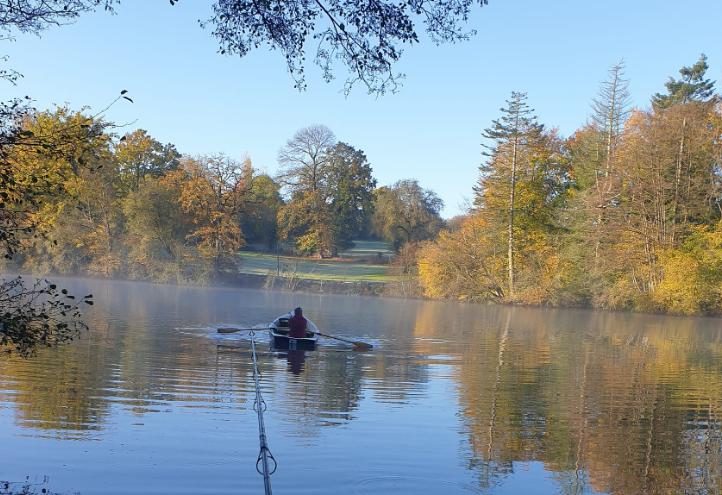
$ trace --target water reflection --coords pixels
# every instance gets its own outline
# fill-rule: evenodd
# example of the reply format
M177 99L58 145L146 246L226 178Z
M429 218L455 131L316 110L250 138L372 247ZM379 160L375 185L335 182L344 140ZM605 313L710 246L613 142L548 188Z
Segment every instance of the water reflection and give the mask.
M722 335L720 320L474 306L445 303L288 295L265 292L191 289L79 281L91 285L99 305L88 315L92 333L71 346L43 352L34 360L5 359L0 362L0 419L8 410L14 422L13 438L25 436L107 441L126 414L130 425L143 425L154 417L179 420L181 428L197 427L198 419L210 415L205 438L213 438L219 424L250 408L252 397L252 363L247 339L241 336L219 337L208 325L225 323L250 324L268 321L300 301L320 327L381 342L372 353L356 353L327 342L317 351L260 352L263 393L280 428L272 439L301 438L311 454L351 472L366 467L380 480L409 481L398 477L399 462L378 468L374 458L402 441L420 446L404 472L428 478L429 464L447 458L447 469L461 468L469 479L453 480L467 492L495 493L538 465L555 487L548 493L720 493L722 474ZM340 439L347 428L374 440L352 460L326 459L331 431ZM253 448L253 423L236 432ZM455 446L455 460L434 452L450 442ZM350 320L358 326L349 330L342 325ZM329 482L329 492L341 487ZM350 449L358 437L344 444ZM239 448L229 440L229 449Z
M295 375L300 375L303 371L305 360L305 350L288 350L287 353L288 370Z

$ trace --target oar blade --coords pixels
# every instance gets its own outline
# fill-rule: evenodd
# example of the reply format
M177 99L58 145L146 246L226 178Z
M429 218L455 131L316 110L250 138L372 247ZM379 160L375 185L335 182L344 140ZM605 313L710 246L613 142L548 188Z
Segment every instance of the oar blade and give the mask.
M219 327L216 332L224 334L240 332L247 331L259 331L268 330L270 327L258 327L248 328L228 327Z
M217 330L218 333L225 334L238 332L243 330L243 329L231 327L219 327Z
M373 345L363 342L357 341L353 343L354 347L354 350L361 351L369 351L373 349Z

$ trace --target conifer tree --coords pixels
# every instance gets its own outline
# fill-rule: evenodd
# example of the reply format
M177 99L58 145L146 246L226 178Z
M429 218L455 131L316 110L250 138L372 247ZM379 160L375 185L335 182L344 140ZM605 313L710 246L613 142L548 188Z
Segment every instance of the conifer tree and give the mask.
M490 159L480 167L480 180L474 189L475 195L474 207L483 208L495 207L487 203L486 189L495 185L500 186L505 183L508 188L508 197L506 206L507 268L508 298L514 299L514 279L515 275L514 264L514 229L515 225L517 177L519 172L520 156L526 148L540 141L544 127L538 123L534 111L527 103L527 94L523 92L512 92L510 99L506 101L507 105L501 109L502 115L499 119L492 121L492 126L483 131L482 136L492 141L492 145L486 145L484 155Z
M682 79L675 79L671 77L665 85L668 94L657 93L652 97L652 102L655 109L663 109L668 108L675 104L686 103L693 101L703 102L708 101L714 96L714 87L715 81L705 78L706 72L709 67L707 63L707 58L705 54L701 54L699 59L695 64L690 67L682 67L679 71Z

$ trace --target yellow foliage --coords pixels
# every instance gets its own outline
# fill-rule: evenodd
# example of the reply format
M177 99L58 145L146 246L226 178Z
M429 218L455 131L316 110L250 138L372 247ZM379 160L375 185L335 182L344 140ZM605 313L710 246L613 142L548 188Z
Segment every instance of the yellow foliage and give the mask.
M698 227L679 250L669 249L660 255L663 274L663 279L651 296L661 309L674 313L684 314L713 313L722 310L722 233L719 223L714 231Z

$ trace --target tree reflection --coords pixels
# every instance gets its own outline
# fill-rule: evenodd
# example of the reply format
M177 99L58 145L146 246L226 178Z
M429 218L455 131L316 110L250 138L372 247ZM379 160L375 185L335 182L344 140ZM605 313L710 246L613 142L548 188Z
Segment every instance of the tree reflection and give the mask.
M379 308L388 307L388 315L374 314L376 324L385 323L382 343L369 353L349 352L329 344L313 352L276 355L263 351L259 353L262 385L272 416L286 427L284 434L317 437L324 427L350 424L358 415L364 400L390 407L412 407L435 389L429 383L440 380L455 387L449 396L457 400L464 441L460 456L483 490L503 482L523 463L540 461L566 495L600 492L619 494L718 493L722 490L722 332L718 320L537 309L474 306L461 304L378 302ZM187 294L181 289L154 289L152 293L129 290L93 290L97 298L108 302L88 315L93 333L72 345L42 353L33 360L0 360L0 401L12 403L18 425L65 439L100 435L116 406L140 415L163 410L169 404L191 407L251 407L253 391L252 364L247 337L221 345L206 334L176 332L161 315L172 315L178 323L219 319L213 311L238 303L235 295L222 293L222 305L200 291L190 291L198 307L187 304Z
M513 472L516 461L541 461L556 474L562 493L585 493L592 490L614 493L718 493L722 473L719 412L722 401L720 357L722 331L701 320L684 319L664 320L653 316L495 308L482 311L461 309L455 317L457 325L450 329L447 312L429 305L424 312L420 335L462 342L458 370L459 395L473 454L469 467L477 471L481 487L492 486ZM429 328L443 329L434 335Z

